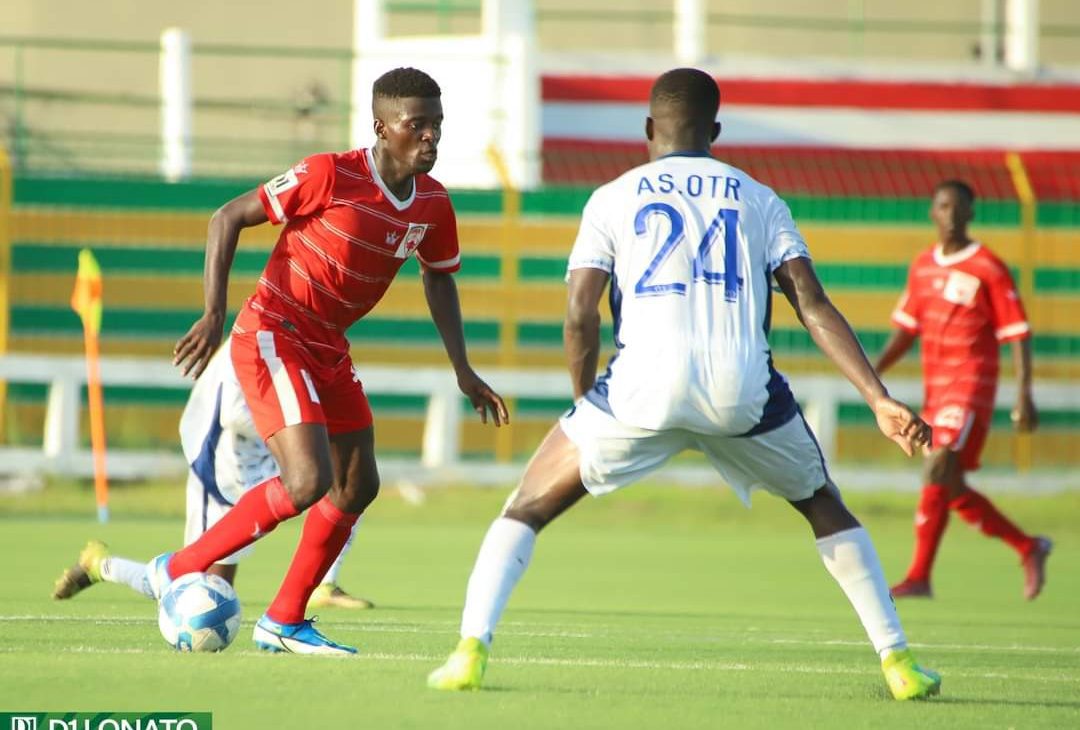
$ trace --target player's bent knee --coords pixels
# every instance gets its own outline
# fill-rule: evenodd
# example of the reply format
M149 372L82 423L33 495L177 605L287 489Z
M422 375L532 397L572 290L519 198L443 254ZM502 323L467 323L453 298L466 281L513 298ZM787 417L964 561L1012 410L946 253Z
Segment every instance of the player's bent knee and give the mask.
M348 512L361 513L377 498L381 485L378 474L374 474L357 483L343 485L342 489L343 501Z
M282 477L282 481L294 506L300 511L304 511L324 496L330 488L331 484L330 474L324 474L318 469L293 471Z

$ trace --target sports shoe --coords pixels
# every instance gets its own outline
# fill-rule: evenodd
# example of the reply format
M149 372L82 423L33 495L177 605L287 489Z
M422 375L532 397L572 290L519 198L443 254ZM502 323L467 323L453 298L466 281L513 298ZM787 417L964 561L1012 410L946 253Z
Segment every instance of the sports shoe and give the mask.
M165 589L173 582L173 578L168 572L167 566L173 554L172 552L167 552L159 555L149 561L147 565L146 579L155 600L160 601Z
M358 653L356 648L331 641L313 626L318 618L314 618L296 623L285 624L274 621L264 614L255 625L253 637L257 647L263 650L276 653L351 655Z
M894 599L901 598L933 598L933 593L929 581L923 581L917 580L905 579L892 587L890 591Z
M367 599L350 595L335 583L324 583L317 587L309 600L307 605L309 609L333 607L352 609L369 609L374 608L374 604Z
M82 550L79 555L76 563L65 571L55 582L52 597L56 600L64 600L72 597L91 585L101 581L101 562L109 556L108 548L103 542L96 540L90 540Z
M1027 600L1032 600L1040 594L1045 583L1046 576L1045 569L1047 559L1052 550L1053 544L1051 540L1045 537L1037 537L1036 546L1023 558L1022 563L1025 577L1024 590L1024 595Z
M477 638L462 638L444 665L429 674L427 681L428 688L443 690L480 690L488 659L489 648Z
M889 688L895 700L924 699L940 693L941 676L932 670L925 669L917 664L910 650L906 649L891 652L882 662L882 668Z

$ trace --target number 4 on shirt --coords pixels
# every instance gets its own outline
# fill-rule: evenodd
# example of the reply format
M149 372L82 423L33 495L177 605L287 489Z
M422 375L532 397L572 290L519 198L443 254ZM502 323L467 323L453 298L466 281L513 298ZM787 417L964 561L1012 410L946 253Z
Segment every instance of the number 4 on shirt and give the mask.
M737 236L738 210L721 209L710 224L698 246L693 262L692 280L713 284L723 284L725 301L734 302L743 283L742 278L737 276ZM639 236L646 235L648 218L653 215L661 215L669 220L670 230L665 241L635 285L635 296L661 296L670 294L685 295L687 284L681 282L653 283L655 275L675 249L684 239L685 223L682 215L668 203L656 202L641 207L635 218L635 233ZM724 272L709 271L706 264L710 252L719 234L721 225L723 229L724 249Z

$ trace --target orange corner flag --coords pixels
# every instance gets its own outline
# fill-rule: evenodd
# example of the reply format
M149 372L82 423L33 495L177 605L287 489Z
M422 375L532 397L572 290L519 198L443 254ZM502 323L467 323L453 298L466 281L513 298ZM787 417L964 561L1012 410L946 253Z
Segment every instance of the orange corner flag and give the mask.
M100 333L102 317L102 280L100 267L92 252L88 249L82 249L79 254L78 261L78 268L75 285L71 300L71 306L83 321L84 327L95 335Z
M71 302L72 307L82 320L83 324L86 354L88 399L96 497L99 521L108 522L108 487L106 467L106 446L102 384L100 376L100 362L99 337L102 319L102 298L103 289L101 271L97 261L89 249L82 249L79 254L77 275Z

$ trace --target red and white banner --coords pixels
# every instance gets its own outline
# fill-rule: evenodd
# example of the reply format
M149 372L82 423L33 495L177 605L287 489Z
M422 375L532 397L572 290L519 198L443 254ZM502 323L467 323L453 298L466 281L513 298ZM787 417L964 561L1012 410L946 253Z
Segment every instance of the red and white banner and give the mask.
M723 127L720 146L794 146L875 149L997 149L1080 150L1080 84L968 84L929 82L746 79L718 78L722 96L720 117ZM651 79L642 77L567 75L546 75L542 80L542 127L544 139L640 142Z

